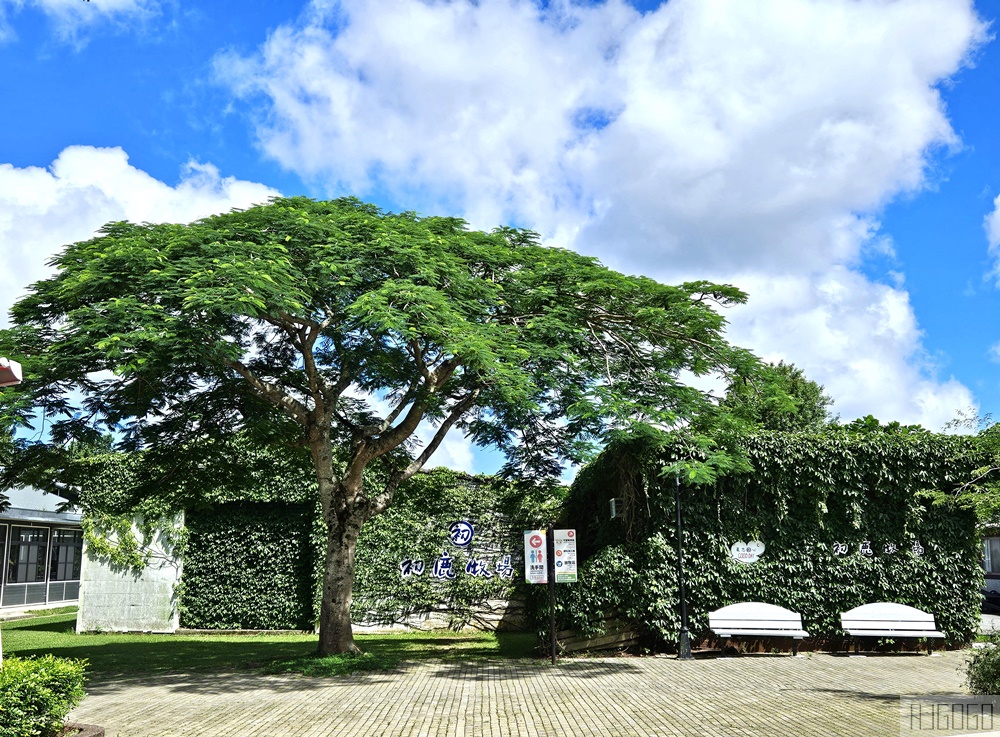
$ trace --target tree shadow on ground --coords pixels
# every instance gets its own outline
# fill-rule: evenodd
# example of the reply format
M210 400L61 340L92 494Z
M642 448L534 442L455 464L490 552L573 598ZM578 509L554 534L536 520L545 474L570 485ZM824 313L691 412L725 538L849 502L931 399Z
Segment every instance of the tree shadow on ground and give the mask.
M812 688L810 689L788 689L793 690L797 693L805 693L825 695L850 701L854 701L873 702L888 706L898 706L900 702L900 694L896 693L876 693L859 690L820 688Z
M469 681L520 680L551 677L556 674L588 679L611 675L630 674L637 674L643 671L626 659L604 660L594 660L584 659L560 661L553 667L547 659L525 660L507 661L483 661L473 662L467 661L441 662L432 673L432 677Z
M134 691L138 689L165 689L170 692L181 694L218 695L258 691L265 691L269 693L290 693L326 690L333 688L380 684L392 681L400 675L400 668L393 671L363 671L335 677L314 677L295 674L267 675L259 673L226 672L206 673L172 673L154 676L133 676L115 677L111 674L101 674L107 677L87 683L87 694L94 696L112 695L121 691Z
M17 657L30 657L48 654L65 658L85 659L89 661L87 671L88 679L95 682L124 677L153 677L168 673L226 672L254 670L271 661L304 657L315 651L315 641L261 641L250 638L220 641L152 636L145 638L130 636L127 641L100 643L82 634L73 645L17 651Z

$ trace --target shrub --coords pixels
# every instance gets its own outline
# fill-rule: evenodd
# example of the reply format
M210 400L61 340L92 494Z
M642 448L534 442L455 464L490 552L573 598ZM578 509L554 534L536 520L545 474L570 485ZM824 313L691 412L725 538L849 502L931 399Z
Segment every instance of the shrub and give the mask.
M968 661L966 675L966 684L972 694L995 694L1000 692L1000 653L1000 638L994 636L985 648L975 651Z
M85 695L83 687L85 661L59 658L48 656L29 659L5 658L0 666L0 737L47 737L58 733L62 729L65 716Z

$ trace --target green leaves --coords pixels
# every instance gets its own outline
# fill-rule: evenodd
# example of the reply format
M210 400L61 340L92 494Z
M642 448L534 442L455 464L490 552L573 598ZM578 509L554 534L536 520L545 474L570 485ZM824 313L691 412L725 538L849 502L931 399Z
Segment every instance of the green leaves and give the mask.
M63 731L65 717L84 697L84 670L88 662L46 655L38 658L24 659L11 657L5 658L0 666L0 737L34 737L38 735L57 734Z
M689 612L696 632L707 625L707 612L747 598L774 603L802 613L808 631L819 636L839 636L838 613L872 601L898 601L934 613L938 627L956 641L967 638L978 624L979 592L982 583L981 544L974 514L953 501L938 503L980 464L983 450L975 438L892 427L881 430L830 427L822 433L762 432L741 438L731 447L716 445L690 433L668 436L650 429L620 437L578 475L567 502L568 526L576 527L586 561L579 586L565 598L565 624L587 628L613 609L644 625L665 642L674 642L680 625L677 614L675 473L680 475ZM767 551L759 563L744 565L730 560L729 549L735 541L763 540ZM619 573L623 570L641 571L642 585ZM921 557L910 553L914 539L926 549ZM872 545L871 557L858 553L864 540ZM611 519L608 510L613 497L620 516ZM836 553L834 543L847 544L849 553ZM885 553L887 542L897 547Z
M713 399L679 381L682 371L700 375L747 364L748 355L727 345L720 308L746 299L733 286L696 282L673 287L617 273L576 252L540 246L536 234L506 227L487 233L470 230L461 219L387 213L350 197L321 203L305 198L277 198L269 204L215 216L187 225L108 224L95 239L69 245L53 260L56 276L37 282L12 311L15 329L0 335L7 355L32 369L18 390L0 396L0 417L40 430L43 420L55 446L107 433L123 448L175 452L243 431L309 447L330 538L350 548L359 525L388 506L397 487L421 468L455 427L479 444L496 446L508 456L505 474L528 479L558 476L564 462L581 460L607 431L643 422L674 428L714 409ZM420 434L431 437L422 448L413 441ZM335 646L351 649L349 637Z
M348 435L373 424L373 409L341 398L349 388L408 403L416 399L416 419L429 423L458 412L461 427L479 443L497 445L511 456L510 472L547 469L563 458L576 459L581 441L640 419L670 427L711 408L704 396L677 381L681 370L700 374L725 369L742 360L723 339L724 320L717 309L746 299L737 288L698 281L674 287L610 271L594 260L569 251L541 247L533 233L508 228L486 233L468 230L462 220L386 213L350 198L326 202L289 198L185 225L110 223L96 239L69 245L54 259L57 275L35 284L11 313L22 334L9 333L10 355L39 367L19 392L52 421L56 437L73 437L85 424L121 434L134 446L176 441L268 422L279 412L290 416L308 436L313 417L332 422ZM398 446L399 438L386 426L384 443L365 441L380 454ZM80 392L90 412L82 419L67 400L71 392Z

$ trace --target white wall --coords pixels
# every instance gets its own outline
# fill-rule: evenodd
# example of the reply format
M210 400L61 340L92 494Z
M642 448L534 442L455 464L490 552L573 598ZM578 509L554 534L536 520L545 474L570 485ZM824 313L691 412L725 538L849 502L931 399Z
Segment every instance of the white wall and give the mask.
M49 494L34 488L28 487L7 490L2 493L7 496L12 507L37 511L55 512L60 505L68 500L53 494Z
M120 570L94 554L85 541L77 625L77 632L102 631L173 632L179 628L179 612L176 592L181 576L181 560L174 555L163 533L158 531L148 547L149 563L141 573ZM179 515L173 522L176 529L183 529L183 515ZM142 537L137 525L133 525L133 533L140 541Z

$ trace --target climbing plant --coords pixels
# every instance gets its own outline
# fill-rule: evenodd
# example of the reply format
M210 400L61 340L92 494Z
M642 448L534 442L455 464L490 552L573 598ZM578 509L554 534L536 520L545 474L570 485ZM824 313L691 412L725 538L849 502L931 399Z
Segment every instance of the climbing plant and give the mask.
M933 434L918 428L865 422L815 433L762 432L740 439L732 468L706 484L695 485L705 455L679 435L664 437L651 433L617 440L578 476L569 497L570 525L579 528L584 560L579 586L560 590L563 624L595 630L603 613L613 610L646 626L662 642L675 642L679 628L675 486L679 481L688 608L693 632L706 632L708 612L733 602L752 600L774 603L801 613L808 632L823 637L839 636L839 612L873 601L897 601L934 613L939 628L955 641L968 639L978 621L979 593L983 578L975 513L967 505L945 502L938 492L959 486L982 462L982 451L974 437ZM767 546L759 562L744 565L729 555L733 543L758 539ZM610 498L623 513L610 519Z

